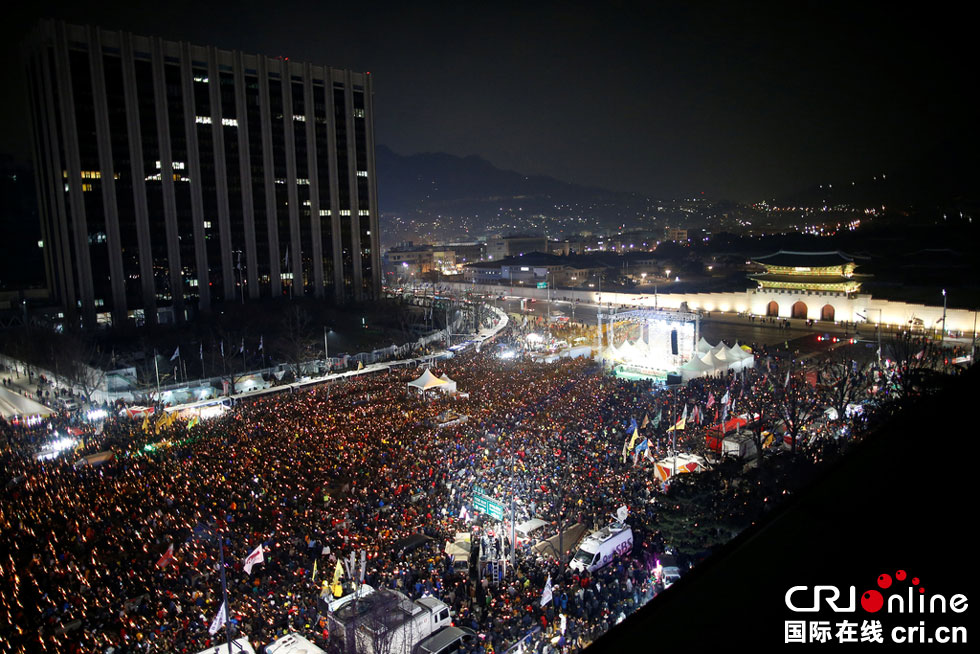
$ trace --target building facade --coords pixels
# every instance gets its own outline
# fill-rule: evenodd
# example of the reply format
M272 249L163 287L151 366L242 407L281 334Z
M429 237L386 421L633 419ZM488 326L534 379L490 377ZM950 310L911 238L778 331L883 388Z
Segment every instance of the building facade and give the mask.
M485 255L488 260L497 261L512 256L517 256L533 252L548 252L548 240L545 236L523 235L514 235L488 240L486 244Z
M224 302L271 297L316 297L338 302L369 300L380 296L381 274L370 74L52 21L43 21L25 44L45 267L51 289L71 317L81 317L84 324L182 320Z
M538 252L511 257L496 261L488 261L469 264L463 267L464 280L477 284L505 284L546 288L567 288L587 285L591 282L596 283L605 270L604 266L584 257L569 258Z

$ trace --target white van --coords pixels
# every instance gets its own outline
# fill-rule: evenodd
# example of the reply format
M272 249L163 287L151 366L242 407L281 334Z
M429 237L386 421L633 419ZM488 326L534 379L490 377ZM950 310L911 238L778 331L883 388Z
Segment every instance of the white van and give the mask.
M613 522L608 526L587 536L580 546L570 564L573 570L582 571L587 570L591 572L607 565L615 558L629 553L633 545L633 536L631 528L622 522Z
M662 569L661 579L665 589L668 588L680 578L680 569L676 566L667 566Z

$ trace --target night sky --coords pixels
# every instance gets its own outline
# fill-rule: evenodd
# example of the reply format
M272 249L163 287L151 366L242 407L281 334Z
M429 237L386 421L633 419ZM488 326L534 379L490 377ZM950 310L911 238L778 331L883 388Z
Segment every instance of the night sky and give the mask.
M750 201L772 198L818 183L846 183L919 162L952 143L977 143L973 99L976 60L968 16L927 6L861 2L697 3L530 3L474 2L436 3L308 2L191 2L174 1L100 6L81 2L27 3L4 17L3 30L5 103L0 104L0 152L29 159L26 111L17 43L40 16L174 39L367 71L374 75L376 140L399 153L436 152L482 156L498 167L584 184L669 197L704 193L706 197Z

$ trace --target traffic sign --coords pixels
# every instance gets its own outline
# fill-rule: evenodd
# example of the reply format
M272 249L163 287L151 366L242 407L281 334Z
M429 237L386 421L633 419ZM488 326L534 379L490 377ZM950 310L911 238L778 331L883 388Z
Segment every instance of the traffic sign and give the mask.
M497 520L503 520L503 505L500 503L484 495L475 492L473 503L474 510L484 513Z
M548 282L538 282L536 287L539 289L544 289L548 288Z

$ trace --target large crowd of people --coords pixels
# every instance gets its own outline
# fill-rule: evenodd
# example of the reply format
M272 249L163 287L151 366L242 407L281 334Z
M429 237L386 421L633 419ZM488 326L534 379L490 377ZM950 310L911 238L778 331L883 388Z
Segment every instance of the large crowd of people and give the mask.
M438 364L469 397L425 397L405 387L420 371L396 369L240 403L224 416L195 424L175 423L158 431L123 416L83 429L61 417L34 427L1 423L0 462L5 474L0 514L0 652L197 652L224 640L208 630L222 602L220 559L224 558L231 630L260 648L288 631L298 631L329 651L338 648L318 601L340 557L366 550L365 582L376 588L394 588L413 598L431 594L451 605L457 623L478 632L473 649L502 652L533 631L528 648L568 652L582 648L656 594L660 587L651 572L664 545L656 531L656 497L661 488L644 459L703 448L705 427L717 421L723 395L731 397L735 414L760 401L778 403L773 379L791 353L759 347L757 368L744 374L701 379L673 390L610 377L593 361L581 359L542 364L523 359L500 361L489 351L466 354ZM443 544L475 524L460 516L463 505L471 512L474 487L505 502L516 496L523 516L536 515L551 523L551 533L578 522L590 529L604 526L621 505L628 508L635 535L633 553L591 574L574 572L551 551L542 555L522 545L515 568L499 583L454 569ZM33 454L48 439L71 428L81 441L74 455L39 462ZM650 454L637 458L623 455L632 419L642 423ZM97 467L74 465L79 455L111 449L115 458ZM466 422L440 429L434 418L448 408L469 417ZM408 553L394 544L420 532L432 540ZM243 559L260 545L265 559L247 575ZM691 409L687 428L667 434L684 407ZM542 592L550 577L554 599L541 607ZM482 515L477 522L485 530L501 528Z

